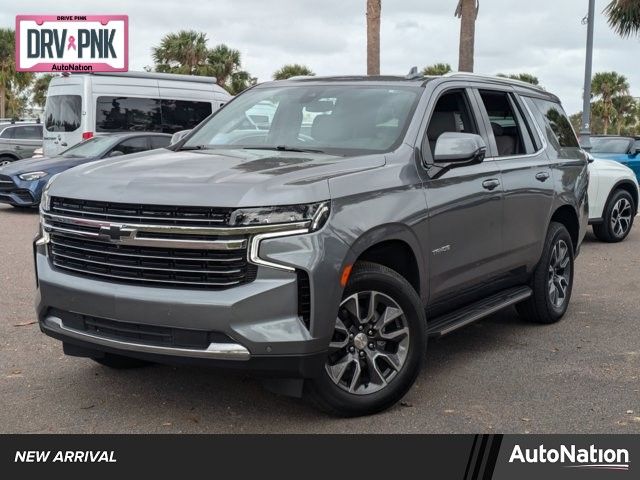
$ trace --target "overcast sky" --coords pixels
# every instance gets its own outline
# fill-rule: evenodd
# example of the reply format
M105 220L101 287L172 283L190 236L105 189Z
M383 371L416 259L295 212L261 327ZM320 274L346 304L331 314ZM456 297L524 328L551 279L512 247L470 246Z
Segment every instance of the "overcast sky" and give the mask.
M285 63L305 63L318 75L349 74L364 74L366 69L366 47L365 0L109 0L24 0L18 1L0 0L0 26L14 27L16 14L128 14L130 19L130 70L140 70L151 63L151 47L158 44L163 34L184 29L194 29L206 32L211 46L224 43L241 51L244 68L261 81L269 80L274 71ZM580 110L583 78L586 27L580 23L587 12L587 0L480 0L480 10L476 28L475 72L489 74L527 72L535 74L546 88L560 96L569 114ZM420 67L437 62L446 62L457 68L459 21L453 14L458 0L382 0L381 55L381 73L406 74L413 65ZM634 96L640 96L640 42L637 38L621 39L611 32L602 13L609 0L596 0L594 71L616 70L628 77Z

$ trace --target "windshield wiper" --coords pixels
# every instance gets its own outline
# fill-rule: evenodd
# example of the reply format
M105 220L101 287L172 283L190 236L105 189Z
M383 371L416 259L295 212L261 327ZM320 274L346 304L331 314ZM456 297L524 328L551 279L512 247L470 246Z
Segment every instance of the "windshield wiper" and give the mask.
M201 150L208 149L208 145L197 145L193 146L184 146L180 148L180 151L191 150Z
M243 147L243 149L265 150L282 151L292 152L315 153L326 153L325 151L318 149L305 148L285 146L286 145L280 145L276 146L255 146Z

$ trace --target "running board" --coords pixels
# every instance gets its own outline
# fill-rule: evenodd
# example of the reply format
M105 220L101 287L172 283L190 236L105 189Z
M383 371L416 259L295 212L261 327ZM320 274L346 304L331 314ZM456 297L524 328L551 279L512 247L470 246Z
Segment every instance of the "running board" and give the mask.
M526 285L505 290L472 304L450 313L434 319L428 323L428 327L427 332L430 337L438 337L443 336L451 332L483 318L511 305L518 303L528 298L532 295L532 289Z

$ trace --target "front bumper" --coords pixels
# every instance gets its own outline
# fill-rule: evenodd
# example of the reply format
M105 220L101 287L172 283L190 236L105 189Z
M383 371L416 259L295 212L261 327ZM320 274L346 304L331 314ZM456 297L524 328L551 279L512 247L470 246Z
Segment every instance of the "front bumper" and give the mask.
M39 205L42 186L40 181L23 181L18 178L3 176L0 180L0 203L4 203L15 206L22 207L30 207ZM8 183L11 180L11 184Z
M306 377L317 375L324 360L341 294L334 265L328 265L317 252L325 250L323 244L330 236L318 233L265 240L261 246L261 257L290 265L309 274L312 308L310 325L303 322L298 311L298 273L259 266L256 279L249 283L222 290L179 289L114 283L58 270L51 265L47 255L47 246L37 241L34 247L38 284L36 307L41 330L46 334L62 341L66 346L73 345L85 352L82 356L97 356L107 352L164 363L193 364L227 368L240 368L254 372L268 372L273 376ZM208 332L215 337L223 336L227 339L195 347L162 344L111 335L100 329L86 330L66 318L73 316L87 318L90 324L94 319L130 326L129 330L177 330L193 332ZM336 244L335 235L330 241ZM313 285L325 285L318 289ZM330 281L334 288L328 287Z

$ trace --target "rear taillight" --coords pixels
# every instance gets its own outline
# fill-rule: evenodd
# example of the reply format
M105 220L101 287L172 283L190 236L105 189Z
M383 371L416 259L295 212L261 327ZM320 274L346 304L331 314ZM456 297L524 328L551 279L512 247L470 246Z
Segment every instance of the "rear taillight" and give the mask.
M82 135L82 139L85 140L92 138L94 136L93 132L84 132Z

